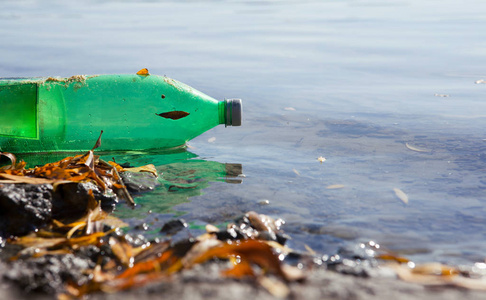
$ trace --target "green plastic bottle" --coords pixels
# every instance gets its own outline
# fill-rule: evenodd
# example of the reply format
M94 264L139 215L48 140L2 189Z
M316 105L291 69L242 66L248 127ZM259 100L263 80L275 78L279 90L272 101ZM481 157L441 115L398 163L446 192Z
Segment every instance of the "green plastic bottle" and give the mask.
M182 83L164 76L146 75L102 75L88 76L80 75L67 78L8 78L0 79L0 151L19 153L84 151L92 148L102 130L103 134L100 151L127 150L145 150L178 147L184 145L187 141L220 124L228 126L241 126L241 100L237 99L218 101Z

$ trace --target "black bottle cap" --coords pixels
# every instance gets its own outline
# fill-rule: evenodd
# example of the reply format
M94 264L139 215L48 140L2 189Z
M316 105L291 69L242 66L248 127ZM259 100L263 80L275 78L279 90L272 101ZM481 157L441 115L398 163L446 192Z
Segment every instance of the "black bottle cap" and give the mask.
M226 126L241 126L242 114L242 103L241 99L226 99Z

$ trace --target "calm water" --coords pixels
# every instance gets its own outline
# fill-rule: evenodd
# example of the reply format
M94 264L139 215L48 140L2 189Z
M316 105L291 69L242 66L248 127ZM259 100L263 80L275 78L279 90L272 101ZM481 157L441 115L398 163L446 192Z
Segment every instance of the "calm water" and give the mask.
M338 248L362 240L373 240L418 261L437 260L452 263L468 263L484 260L486 253L485 207L486 169L486 84L476 82L486 77L486 2L482 1L355 1L147 1L140 3L131 1L1 1L0 6L0 73L1 77L120 73L133 73L146 66L153 73L176 78L218 99L238 97L244 100L244 125L239 128L216 128L190 142L189 150L165 155L160 153L116 155L117 161L130 161L135 165L154 163L163 174L159 189L136 199L140 206L132 212L121 205L117 213L138 230L145 224L154 236L165 221L175 216L182 217L196 229L208 222L221 225L249 209L285 219L287 233L293 237L289 246L301 249L305 243L321 253L334 253ZM393 188L400 189L410 197L407 205L395 195ZM235 177L240 164L245 176ZM337 184L345 186L339 189L325 188ZM316 159L321 156L327 159L322 164Z

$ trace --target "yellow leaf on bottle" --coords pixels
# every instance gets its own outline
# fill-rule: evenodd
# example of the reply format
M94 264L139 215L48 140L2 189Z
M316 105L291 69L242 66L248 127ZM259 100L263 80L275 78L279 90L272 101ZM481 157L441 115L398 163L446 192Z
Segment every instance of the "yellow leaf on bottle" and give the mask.
M140 70L135 74L139 75L143 75L145 76L150 75L148 69L146 68L144 68Z

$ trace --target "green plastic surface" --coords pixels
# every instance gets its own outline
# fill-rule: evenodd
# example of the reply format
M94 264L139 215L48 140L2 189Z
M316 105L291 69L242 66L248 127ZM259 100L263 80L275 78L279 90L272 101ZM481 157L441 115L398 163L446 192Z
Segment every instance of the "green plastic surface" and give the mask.
M145 150L177 147L183 145L189 140L218 125L226 123L226 103L218 101L180 82L163 76L119 75L100 75L98 76L75 76L68 78L33 78L0 80L0 104L2 108L0 115L0 150L17 153L35 152L78 151L91 149L103 129L101 151L122 150Z
M28 138L37 138L37 84L13 84L11 85L0 86L1 111L0 116L0 135L13 137Z

